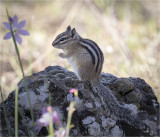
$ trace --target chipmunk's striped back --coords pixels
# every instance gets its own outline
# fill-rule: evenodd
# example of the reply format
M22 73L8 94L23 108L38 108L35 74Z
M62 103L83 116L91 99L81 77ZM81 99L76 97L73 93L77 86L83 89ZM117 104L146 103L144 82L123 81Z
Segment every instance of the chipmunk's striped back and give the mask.
M96 73L101 73L104 60L103 52L101 50L95 42L91 40L87 39L83 39L81 38L79 42L80 44L81 45L88 51L91 56L92 60L93 65L94 63Z

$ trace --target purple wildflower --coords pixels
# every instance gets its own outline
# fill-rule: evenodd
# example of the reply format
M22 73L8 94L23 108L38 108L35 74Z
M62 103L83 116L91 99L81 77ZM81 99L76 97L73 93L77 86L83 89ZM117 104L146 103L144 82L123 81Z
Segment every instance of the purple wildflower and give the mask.
M37 131L37 135L39 133L42 128L43 124L39 121L39 119L36 120L36 125L35 130ZM41 118L42 118L42 116L46 113L46 109L43 107Z
M48 112L52 113L52 111L53 111L51 106L48 106L47 109Z
M20 44L22 43L22 39L21 39L20 35L25 35L23 36L30 35L28 31L23 29L21 29L25 26L26 22L25 20L22 21L18 23L18 17L15 15L13 18L9 17L9 23L7 22L3 22L3 23L6 28L7 29L11 32L7 32L3 39L10 39L12 37L10 25L11 24L13 32L15 36L16 41Z
M37 132L37 134L41 131L42 127L40 123L36 122L37 126L36 125L35 129Z
M52 113L48 112L46 112L46 113L42 115L42 117L37 121L42 124L46 127L48 126L51 120L53 120L53 118Z
M53 137L65 137L66 136L66 132L67 132L64 128L60 127L62 128L58 128L60 129L55 131L55 136Z
M51 123L56 123L61 126L61 123L57 112L55 110L54 112L51 106L48 106L47 109L43 108L43 111L41 116L36 122L37 126L36 127L37 135L39 133L42 127L43 126L48 127L51 121L53 122Z
M74 93L74 96L78 97L78 90L74 88L70 90L69 93Z
M52 123L54 119L53 120L53 116L52 112L49 112L45 110L47 109L43 108L43 111L41 116L40 119L39 118L36 122L39 127L39 125L47 127L49 124L52 119Z
M72 93L77 92L77 89L74 88L70 90L69 93Z
M61 127L61 124L60 119L57 112L56 111L52 111L54 112L51 114L53 114L53 118L56 123L59 124L60 124Z
M9 19L9 23L11 23L12 25L13 21L13 20L10 16Z

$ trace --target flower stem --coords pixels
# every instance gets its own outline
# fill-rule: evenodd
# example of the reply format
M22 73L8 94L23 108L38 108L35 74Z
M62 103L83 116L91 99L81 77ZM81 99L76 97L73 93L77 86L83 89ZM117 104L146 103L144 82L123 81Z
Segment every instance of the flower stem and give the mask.
M15 137L18 137L18 88L16 88L15 97Z
M23 67L20 57L20 55L16 41L13 31L11 23L10 22L10 26L12 37L16 51L18 58L19 63L22 73L24 81L26 92L27 90L27 96L29 103L30 108L30 112L33 123L34 131L34 135L36 136L35 128L34 121L34 116L31 104L29 92L28 87L24 73ZM6 10L8 19L9 21L9 16L7 8Z
M66 137L70 136L69 135L70 129L71 118L72 119L73 110L75 103L76 102L71 102L69 106L69 109L67 121L67 130Z
M54 130L52 120L51 120L49 124L49 132L50 136L54 137Z

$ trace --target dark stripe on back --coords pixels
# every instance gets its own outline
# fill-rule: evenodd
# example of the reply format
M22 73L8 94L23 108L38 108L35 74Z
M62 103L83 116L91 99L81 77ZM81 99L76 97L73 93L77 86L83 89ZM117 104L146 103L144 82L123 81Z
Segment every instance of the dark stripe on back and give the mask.
M94 43L94 44L98 49L99 53L100 51L100 56L104 62L104 60L103 53L97 44L93 41L92 40L86 39L87 40L93 43Z
M101 57L103 60L104 62L104 58L103 53L97 44L93 41L92 41L97 47L100 52Z
M93 42L96 46L97 47L100 54L101 62L102 62L100 68L100 72L102 69L103 64L104 60L104 56L103 53L99 47L94 41L87 39L88 40L91 42Z
M96 73L98 70L99 65L100 63L100 59L101 57L103 61L103 53L102 52L96 43L88 39L83 39L81 40L84 44L85 43L91 47L93 49L97 56L98 60L96 66ZM96 48L97 46L97 50ZM88 41L89 41L89 42L88 43ZM99 56L99 54L100 54L100 55Z
M84 46L87 51L88 51L92 58L92 62L95 66L95 57L92 52L88 47Z

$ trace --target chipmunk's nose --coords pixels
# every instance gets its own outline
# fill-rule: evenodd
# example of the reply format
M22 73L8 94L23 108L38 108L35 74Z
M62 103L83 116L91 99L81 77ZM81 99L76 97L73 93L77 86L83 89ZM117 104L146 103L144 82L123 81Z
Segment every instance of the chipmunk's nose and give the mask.
M52 44L52 46L55 46L55 41L53 41Z

